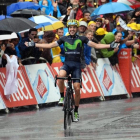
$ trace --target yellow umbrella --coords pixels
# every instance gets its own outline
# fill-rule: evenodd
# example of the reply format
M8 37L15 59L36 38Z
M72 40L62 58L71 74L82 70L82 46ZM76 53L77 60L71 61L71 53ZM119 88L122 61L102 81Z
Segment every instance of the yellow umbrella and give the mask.
M58 22L51 24L53 25L50 25L43 27L42 28L43 31L55 30L61 28L65 27L63 26L65 25L61 22L63 21L56 21Z
M37 24L39 25L35 28L41 28L41 26L43 31L56 30L56 29L64 27L64 23L63 25L62 21L60 21L56 18L52 16L46 15L41 15L37 16L34 16L28 19L36 23Z

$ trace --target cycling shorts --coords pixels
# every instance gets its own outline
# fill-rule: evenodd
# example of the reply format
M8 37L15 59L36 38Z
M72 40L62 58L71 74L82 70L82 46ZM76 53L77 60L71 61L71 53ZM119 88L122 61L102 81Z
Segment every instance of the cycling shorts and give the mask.
M65 70L67 73L67 75L71 74L72 78L81 78L81 63L79 62L69 61L65 61L64 64L60 69L61 70ZM73 83L78 82L76 83L80 83L80 80L73 80Z

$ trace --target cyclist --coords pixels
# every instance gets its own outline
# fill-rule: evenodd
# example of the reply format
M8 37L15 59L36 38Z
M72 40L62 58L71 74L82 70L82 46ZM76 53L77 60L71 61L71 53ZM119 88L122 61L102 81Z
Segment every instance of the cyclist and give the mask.
M60 69L59 73L59 77L66 77L71 71L72 73L72 77L75 78L80 78L81 76L81 64L80 66L81 57L83 53L83 43L88 44L88 46L93 47L98 49L109 48L114 48L114 46L116 47L115 43L109 44L110 45L101 44L97 44L91 41L89 41L87 37L83 36L78 36L77 33L79 25L79 23L77 20L73 19L72 19L67 22L67 25L69 33L69 35L68 36L64 36L55 42L48 44L37 44L33 42L28 43L28 42L25 43L27 47L28 46L32 46L44 48L51 48L59 46L62 44L64 44L65 57L65 61L63 66ZM75 103L74 116L74 121L79 121L79 117L78 110L80 99L80 80L74 80L73 83L74 88L75 92ZM59 79L58 82L59 90L60 88L61 99L64 99L64 81Z

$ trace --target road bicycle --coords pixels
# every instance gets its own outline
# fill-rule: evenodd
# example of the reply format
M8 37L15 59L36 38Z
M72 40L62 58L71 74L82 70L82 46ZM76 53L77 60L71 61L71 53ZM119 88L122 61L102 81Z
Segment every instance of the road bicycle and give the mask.
M55 76L55 87L56 85L57 79L67 80L67 85L65 94L64 103L63 109L64 113L64 128L65 130L71 127L71 122L74 122L73 116L74 114L74 107L75 105L73 91L72 84L72 80L80 80L80 86L82 89L82 78L71 78L70 74L68 77L59 77Z

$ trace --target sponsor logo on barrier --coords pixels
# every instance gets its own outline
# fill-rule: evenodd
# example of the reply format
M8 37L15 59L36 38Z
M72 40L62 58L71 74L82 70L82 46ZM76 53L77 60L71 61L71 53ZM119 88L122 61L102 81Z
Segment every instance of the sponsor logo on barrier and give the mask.
M29 78L29 80L35 94L35 98L36 98L38 104L53 102L59 101L60 95L60 93L58 87L55 87L54 84L54 74L53 70L49 64L43 63L45 64L40 64L28 66L25 66L27 75Z
M122 55L124 56L128 54L127 53L126 51L122 51L121 54Z
M47 89L40 76L41 75L39 75L37 87L37 90L41 98L43 98L43 97L47 91Z
M126 51L121 51L119 55L119 58L122 59L130 59L131 57L132 50L131 52L130 50L130 56L129 53Z
M104 69L104 73L103 80L102 82L106 89L109 90L109 89L113 84L106 70L107 69Z

